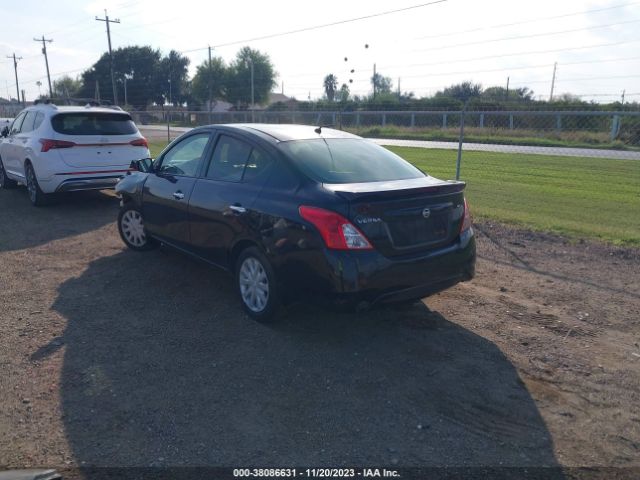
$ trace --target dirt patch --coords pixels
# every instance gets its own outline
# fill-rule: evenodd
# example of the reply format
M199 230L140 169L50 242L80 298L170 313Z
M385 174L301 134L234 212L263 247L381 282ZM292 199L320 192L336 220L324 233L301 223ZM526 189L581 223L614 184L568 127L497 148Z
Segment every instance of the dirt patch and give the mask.
M561 237L525 231L489 223L478 224L478 278L408 308L391 308L348 316L297 305L273 328L255 324L243 315L226 275L169 250L138 254L124 250L114 224L118 205L111 193L75 194L44 210L30 207L24 191L0 192L0 465L23 468L38 466L260 465L541 466L640 466L640 251L587 242L572 243Z

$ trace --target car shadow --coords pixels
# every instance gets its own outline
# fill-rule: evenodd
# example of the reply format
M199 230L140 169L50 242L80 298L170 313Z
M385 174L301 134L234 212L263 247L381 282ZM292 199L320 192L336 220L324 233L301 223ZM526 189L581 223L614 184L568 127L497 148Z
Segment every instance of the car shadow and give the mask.
M30 203L24 186L11 190L0 190L0 224L4 227L3 232L0 236L0 252L7 251L19 250L42 245L55 240L88 232L115 221L118 210L118 200L112 192L94 191L77 192L60 194L56 195L51 204L45 207L35 207ZM10 227L20 225L19 229Z
M242 313L229 276L165 249L141 254L126 251L94 261L81 275L62 284L53 307L69 322L64 334L33 353L41 361L58 348L65 348L61 387L63 417L67 435L78 465L91 466L374 466L557 466L551 438L535 404L509 359L491 342L458 325L420 303L403 309L389 308L358 315L333 313L303 306L291 308L279 323L269 326L253 322Z

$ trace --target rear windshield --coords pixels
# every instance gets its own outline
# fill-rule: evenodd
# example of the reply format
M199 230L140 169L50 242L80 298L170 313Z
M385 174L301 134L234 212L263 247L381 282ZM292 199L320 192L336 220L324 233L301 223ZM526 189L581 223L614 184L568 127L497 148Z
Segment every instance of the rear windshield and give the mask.
M319 182L332 184L386 181L410 179L424 177L424 173L397 155L384 148L365 140L357 139L315 139L283 142L279 145L285 152L306 175Z
M129 115L125 113L93 112L78 112L76 113L62 113L55 115L52 119L52 127L56 132L67 135L127 135L137 133L137 128Z

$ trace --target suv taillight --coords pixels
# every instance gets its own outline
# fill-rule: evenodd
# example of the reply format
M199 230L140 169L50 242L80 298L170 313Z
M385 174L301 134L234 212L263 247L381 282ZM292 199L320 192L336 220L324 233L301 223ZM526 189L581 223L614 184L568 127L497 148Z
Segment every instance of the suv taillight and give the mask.
M307 206L300 206L299 209L300 216L315 226L319 231L327 247L331 249L342 250L365 250L372 249L371 245L364 235L348 220L337 213L319 208Z
M145 147L143 148L148 148L148 143L146 139L144 137L130 141L130 145L134 146Z
M463 220L460 229L460 233L461 233L471 228L472 224L472 218L470 212L470 211L466 197L464 200L464 209Z
M52 149L70 148L76 145L74 142L58 140L48 139L39 139L39 141L42 145L41 152L47 152Z

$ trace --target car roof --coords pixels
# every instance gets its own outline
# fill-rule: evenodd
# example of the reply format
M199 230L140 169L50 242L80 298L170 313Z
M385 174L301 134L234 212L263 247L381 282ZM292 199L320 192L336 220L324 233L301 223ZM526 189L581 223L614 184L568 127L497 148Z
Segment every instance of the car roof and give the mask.
M268 124L251 123L247 124L233 124L211 125L222 130L240 131L260 136L276 142L283 142L297 140L306 140L322 138L350 138L359 139L360 137L346 132L326 127L321 127L321 133L317 133L318 126L294 124Z
M76 113L87 112L110 113L122 113L127 114L129 113L118 108L102 107L89 105L83 106L59 106L52 104L41 103L36 105L30 106L25 109L27 111L41 111L50 112L51 114L62 113Z

